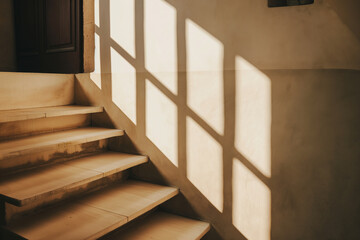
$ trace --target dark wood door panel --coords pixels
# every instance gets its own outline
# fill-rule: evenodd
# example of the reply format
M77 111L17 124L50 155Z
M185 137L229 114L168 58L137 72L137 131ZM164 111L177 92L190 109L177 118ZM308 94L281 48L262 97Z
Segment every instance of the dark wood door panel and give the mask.
M15 8L15 12L18 12L15 16L15 21L17 28L16 27L17 43L17 48L18 54L24 56L35 55L40 53L40 49L41 45L39 33L39 14L38 16L39 0L16 0Z
M80 26L82 17L81 12L82 0L15 0L15 9L17 47L18 67L18 71L54 72L61 73L75 73L82 72L82 29Z
M58 0L54 1L50 0L44 1L45 7L45 21L44 21L46 32L46 52L51 53L57 52L61 52L74 51L76 47L76 42L75 35L76 25L75 12L76 14L75 5L75 0Z

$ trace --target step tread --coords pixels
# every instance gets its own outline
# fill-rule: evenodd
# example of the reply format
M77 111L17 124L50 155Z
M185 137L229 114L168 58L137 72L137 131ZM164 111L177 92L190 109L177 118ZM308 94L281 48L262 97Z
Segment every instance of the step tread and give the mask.
M66 146L72 144L80 144L84 143L98 140L112 137L121 136L124 134L124 130L114 129L99 128L91 127L81 128L50 133L37 135L13 140L5 141L0 142L0 160L12 157L43 151L54 149L59 147Z
M173 239L182 240L197 240L202 238L210 229L210 225L209 223L191 219L175 215L162 212L155 212L144 219L138 222L132 226L111 236L109 239L135 240L146 240L150 239L155 240Z
M178 190L177 188L158 185L148 183L128 180L126 184L119 187L114 187L104 190L103 194L94 194L81 201L85 204L108 211L127 216L129 221L130 221L139 216L163 202L178 194Z
M178 189L170 187L135 181L128 181L124 183L117 184L108 188L91 194L80 199L75 202L70 203L40 212L34 215L28 216L9 224L6 228L11 231L19 235L28 239L96 239L117 228L131 220L133 216L137 216L153 208L174 196L178 193Z
M55 209L50 209L48 212L36 215L31 218L25 218L17 222L16 224L5 227L10 231L26 239L37 240L46 240L50 239L54 240L73 239L95 239L125 224L127 221L126 217L89 206L86 205L73 203L61 206Z
M10 110L0 110L0 123L16 121L34 119L62 116L81 114L85 114L103 112L103 107L93 106L68 105L66 106L43 107L37 108L20 109Z
M31 170L31 171L20 173L7 177L6 179L0 180L0 196L6 201L18 206L23 206L36 200L43 199L53 194L84 184L88 183L146 162L148 157L144 156L133 155L115 152L107 152L62 163L59 163L49 166Z

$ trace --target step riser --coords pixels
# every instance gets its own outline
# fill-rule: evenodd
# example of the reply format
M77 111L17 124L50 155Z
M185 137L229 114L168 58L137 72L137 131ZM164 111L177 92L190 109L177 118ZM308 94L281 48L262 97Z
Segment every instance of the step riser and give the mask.
M53 106L68 105L74 103L74 75L70 74L52 74L30 73L22 73L0 72L0 110L19 109L25 108L40 107Z
M84 127L86 128L78 128L74 129L43 134L7 141L0 142L0 162L15 158L19 158L28 156L34 154L38 154L42 152L46 152L65 148L69 146L82 144L115 137L119 137L124 135L124 131L122 130ZM11 163L10 161L7 162Z
M74 115L58 117L47 118L18 121L12 122L0 123L0 141L13 139L28 136L45 133L77 128L89 126L91 123L91 115L84 114L86 115Z
M39 108L21 109L10 110L0 111L0 123L19 121L35 119L49 118L56 117L75 115L86 114L99 113L103 112L103 107L86 106L72 105L66 105L68 106L63 106L43 107Z
M64 146L53 150L45 151L24 156L16 157L0 161L0 172L1 176L3 176L23 171L42 165L52 163L62 162L90 155L101 152L107 149L108 143L108 139L105 139L97 141L80 144Z
M25 215L31 214L42 208L57 204L57 203L66 201L70 201L78 197L91 192L99 190L115 182L125 182L129 175L129 170L126 170L100 179L99 179L89 183L83 184L78 185L68 189L64 192L59 192L45 197L47 198L43 198L26 206L18 207L8 203L5 203L5 221L7 224L15 221Z

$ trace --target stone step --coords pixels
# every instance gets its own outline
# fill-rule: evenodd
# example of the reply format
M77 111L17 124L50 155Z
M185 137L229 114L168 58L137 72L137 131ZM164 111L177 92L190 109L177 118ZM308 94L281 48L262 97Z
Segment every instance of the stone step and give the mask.
M179 216L162 212L154 212L145 218L139 221L127 228L123 230L116 232L110 236L105 238L107 240L114 240L118 239L125 240L163 240L167 239L186 240L197 240L202 238L210 229L210 224L208 223Z
M65 146L90 142L108 138L121 136L124 134L124 130L89 127L85 128L74 129L51 133L44 134L21 138L13 140L5 141L0 142L0 166L2 161L9 159L13 157L25 156L29 154L36 153L53 149L61 148Z
M51 197L60 193L67 194L73 189L79 186L84 185L97 180L119 172L140 164L147 162L147 157L114 152L106 152L104 153L52 165L12 175L0 180L0 199L17 206L24 206L32 203L36 201L42 202Z
M94 141L81 144L69 145L36 153L29 154L25 156L21 155L0 162L0 174L1 178L17 173L26 171L46 165L56 163L63 162L88 156L100 153L105 151L108 149L108 145L109 139L103 139Z
M35 119L64 116L73 115L83 114L98 113L103 111L103 107L85 106L69 105L67 106L60 106L48 107L32 108L24 109L6 110L0 111L0 123L16 121Z
M83 197L83 198L76 201L44 210L34 215L28 216L9 224L5 229L26 239L38 240L43 239L61 240L66 239L96 239L114 230L142 214L150 210L178 194L178 189L171 187L162 186L138 181L128 181L121 184L117 184L110 187Z

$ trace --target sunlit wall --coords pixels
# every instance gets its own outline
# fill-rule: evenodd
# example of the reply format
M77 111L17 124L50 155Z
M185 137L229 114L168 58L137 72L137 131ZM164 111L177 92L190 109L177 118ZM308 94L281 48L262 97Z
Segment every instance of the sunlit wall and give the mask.
M354 67L360 60L358 41L324 2L302 8L280 9L268 9L263 1L222 1L132 0L95 0L96 47L95 52L95 71L90 75L93 82L101 91L111 90L98 96L108 99L102 102L111 103L111 115L115 105L123 119L113 119L117 126L124 127L130 138L142 153L149 155L155 166L172 184L176 184L195 210L205 219L212 222L223 238L235 239L266 240L271 238L272 181L273 175L272 142L273 82L264 69L324 68Z
M265 177L271 178L270 140L271 106L270 92L271 88L269 79L258 69L240 56L233 57L234 69L224 69L224 44L210 32L190 18L184 18L182 23L184 36L179 38L179 20L176 8L165 0L144 0L142 7L143 24L136 23L136 0L117 1L109 0L109 15L102 15L101 1L95 1L97 35L96 33L95 71L92 75L92 79L99 88L110 81L112 103L116 105L134 126L141 122L137 115L138 99L144 99L144 135L166 158L174 167L185 166L185 178L203 197L202 201L208 209L216 209L221 215L225 207L224 185L232 185L232 225L248 239L268 239L270 235L270 189L234 155L231 161L231 172L225 172L224 167L225 161L224 157L226 149L231 149L240 154ZM235 138L229 147L224 139L226 111L232 111L235 119ZM225 91L226 80L224 76L227 71L234 73L234 102L225 105ZM136 28L139 24L143 30L143 52L139 53L136 38ZM178 59L179 39L183 41L185 59ZM178 64L181 60L185 67L183 77L179 79ZM144 97L137 96L141 81L144 81ZM182 149L186 154L179 153L179 142L186 142ZM224 182L228 173L232 175L232 182ZM180 113L185 121L179 125ZM103 33L110 34L108 39L102 37ZM139 56L143 57L143 68L141 66ZM109 58L106 66L104 54ZM179 132L183 132L180 138Z

